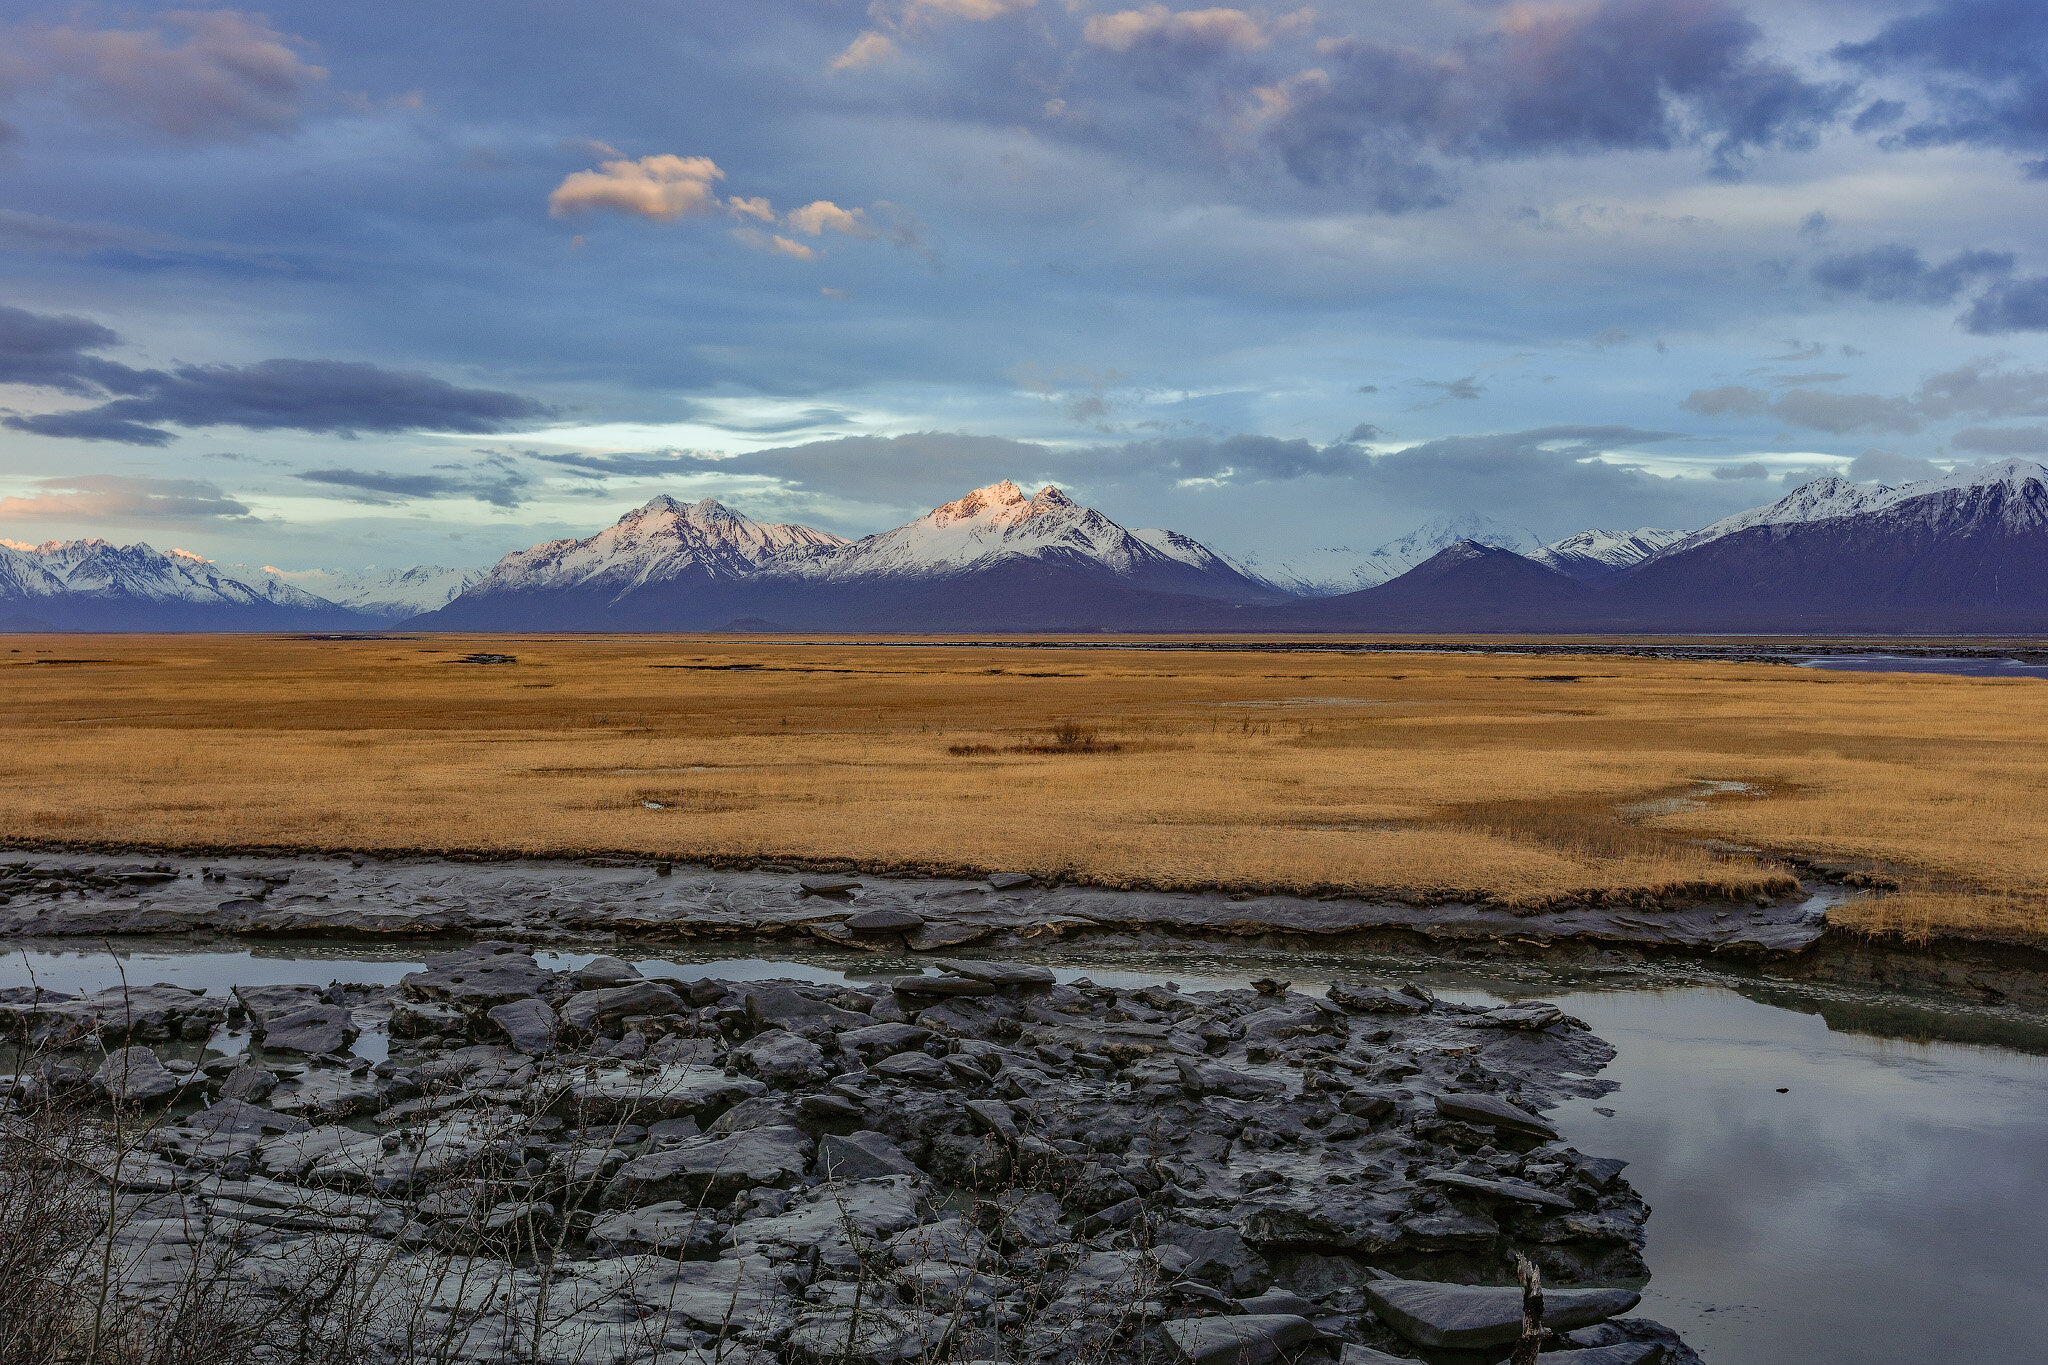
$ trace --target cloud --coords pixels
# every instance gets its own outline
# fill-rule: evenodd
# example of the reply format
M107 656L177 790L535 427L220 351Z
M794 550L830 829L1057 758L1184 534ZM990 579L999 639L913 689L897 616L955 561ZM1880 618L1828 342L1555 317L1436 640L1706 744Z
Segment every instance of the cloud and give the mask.
M1854 481L1896 484L1945 476L1948 471L1927 460L1878 449L1866 449L1849 464L1847 477Z
M827 64L832 71L867 69L899 54L898 44L881 29L902 33L917 32L945 19L973 22L987 22L1035 7L1035 0L900 0L892 6L883 0L873 0L868 13L878 27L862 31Z
M250 508L207 481L104 475L76 475L38 480L38 492L28 496L0 497L0 521L27 522L61 521L94 524L109 522L183 523L218 522L249 516Z
M1142 47L1170 47L1214 52L1261 49L1272 41L1262 22L1241 9L1219 8L1174 12L1155 2L1138 9L1089 17L1083 27L1084 41L1120 54Z
M1712 472L1714 479L1731 481L1742 480L1764 480L1770 478L1770 469L1762 463L1753 461L1737 466L1718 466Z
M1906 105L1893 101L1880 102L1863 113L1871 131L1884 131L1892 144L1909 147L1960 144L1990 147L2038 155L2048 141L2048 11L2032 0L1946 0L1918 13L1892 20L1867 41L1841 44L1833 50L1839 60L1872 74L1921 77L1927 112L1908 123ZM2032 174L2048 173L2048 159L2029 163Z
M1438 390L1441 395L1437 400L1424 406L1438 406L1444 403L1457 400L1478 400L1484 392L1484 387L1478 383L1476 374L1446 381L1422 380L1414 381L1421 387Z
M407 474L339 468L307 470L297 476L305 482L342 489L351 500L383 505L413 499L472 499L503 508L516 508L529 499L531 480L507 459L487 460L486 469L472 474Z
M690 467L692 462L700 462L705 458L674 450L648 453L531 452L532 458L573 470L591 477L665 477L697 472Z
M1358 423L1346 436L1345 441L1360 443L1370 443L1384 440L1388 434L1382 428L1370 423Z
M1982 280L2010 274L2016 262L2011 252L1963 251L1938 266L1928 263L1916 249L1900 244L1886 244L1860 252L1825 257L1812 268L1812 278L1832 292L1858 295L1879 302L1905 302L1935 305L1953 303L1966 288Z
M1789 425L1841 435L1862 431L1918 432L1926 422L1962 417L1993 418L2048 415L2048 370L1998 369L1992 361L1979 361L1928 376L1912 395L1841 394L1809 389L1794 389L1774 397L1758 389L1740 385L1694 390L1679 404L1682 409L1704 417L1772 417Z
M900 54L895 42L884 34L872 31L863 31L828 63L828 69L835 71L864 69Z
M1921 414L1910 399L1866 394L1838 394L1808 389L1794 389L1775 398L1752 387L1734 385L1707 390L1695 390L1679 404L1683 409L1704 417L1750 417L1768 415L1788 424L1842 435L1860 430L1917 431L1921 425Z
M1966 330L1979 335L2048 330L2048 277L2035 276L1996 283L1977 299L1961 320Z
M785 224L792 229L814 237L820 236L828 229L851 237L870 238L879 235L867 221L863 209L844 209L829 201L819 200L789 212L784 219Z
M2005 457L2048 454L2048 425L2017 428L1969 428L1956 432L1948 443L1955 448L1996 457Z
M80 397L111 399L92 407L45 414L9 415L0 426L41 435L162 447L174 438L164 425L189 427L236 426L254 430L295 430L346 435L417 430L490 432L549 415L545 406L513 393L459 387L424 373L391 370L361 362L278 359L246 365L180 365L169 370L139 369L88 354L120 343L117 333L87 319L44 315L0 305L0 382L33 385Z
M818 253L814 248L779 234L770 234L749 226L733 228L732 235L734 239L753 249L782 254L807 262L815 260Z
M298 54L299 41L274 30L262 16L223 9L164 11L153 28L92 30L65 25L18 25L0 35L0 44L11 51L12 60L0 59L0 94L48 88L59 91L87 116L145 127L172 138L191 141L221 141L287 133L297 127L311 93L328 77L325 69L304 62Z
M573 172L549 194L550 215L560 218L606 209L662 221L715 214L725 207L711 186L725 174L709 157L659 154L639 158L605 161L599 170Z
M1434 206L1449 196L1434 156L1484 160L1707 145L1714 174L1732 176L1752 149L1810 147L1848 99L1848 86L1815 84L1759 52L1763 31L1727 0L1598 0L1582 6L1505 6L1494 30L1435 53L1355 36L1321 40L1317 64L1259 90L1261 133L1294 175L1310 185L1348 183L1365 187L1383 212Z

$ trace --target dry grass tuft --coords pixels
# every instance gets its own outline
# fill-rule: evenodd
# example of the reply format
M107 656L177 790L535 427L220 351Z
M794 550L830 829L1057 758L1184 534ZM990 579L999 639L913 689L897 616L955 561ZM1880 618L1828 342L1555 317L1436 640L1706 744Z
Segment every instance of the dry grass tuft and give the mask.
M1857 910L1854 922L1884 934L1991 933L2045 937L2039 888L2048 884L2048 807L2029 798L2048 782L2048 688L2034 682L1600 657L1522 659L1444 654L1210 653L882 647L700 638L307 640L216 636L0 639L8 744L0 750L0 839L214 848L244 846L555 855L618 851L676 860L838 860L866 868L1019 870L1120 885L1481 896L1528 907L1588 896L1649 904L1669 895L1748 895L1784 884L1784 854L1884 868L1906 891ZM1752 794L1616 811L1685 794L1708 782L1747 783ZM517 662L451 668L486 653Z

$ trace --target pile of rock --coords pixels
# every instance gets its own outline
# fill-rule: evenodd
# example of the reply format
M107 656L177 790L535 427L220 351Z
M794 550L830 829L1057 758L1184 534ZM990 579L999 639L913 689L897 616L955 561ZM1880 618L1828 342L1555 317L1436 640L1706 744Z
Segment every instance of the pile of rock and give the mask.
M264 1060L218 1059L176 1075L139 1042L106 1054L90 1073L47 1066L22 1093L68 1085L130 1106L173 1105L103 1173L127 1193L121 1241L143 1287L166 1228L226 1238L266 1274L338 1254L381 1259L390 1286L377 1331L440 1331L464 1359L554 1359L592 1362L1046 1360L1092 1351L1098 1359L1224 1362L1505 1359L1522 1322L1509 1259L1520 1252L1543 1270L1551 1360L1607 1365L1696 1359L1664 1328L1625 1318L1641 1279L1644 1208L1613 1163L1567 1147L1540 1113L1569 1094L1594 1094L1611 1049L1553 1008L1481 1011L1436 1000L1420 986L1343 985L1315 999L1273 982L1221 993L1099 987L1016 962L944 961L935 974L851 986L647 978L615 958L553 973L517 944L486 943L433 960L392 993L274 987L237 993ZM0 1013L23 1038L87 1011L86 1001L0 1001ZM388 1016L392 1055L374 1066L348 1055L358 1028ZM455 1264L475 1295L438 1290Z

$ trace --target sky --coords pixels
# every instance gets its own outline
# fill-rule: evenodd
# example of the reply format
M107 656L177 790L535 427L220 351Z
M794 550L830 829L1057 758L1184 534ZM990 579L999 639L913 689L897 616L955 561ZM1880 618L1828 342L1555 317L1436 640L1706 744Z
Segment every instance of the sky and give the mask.
M543 539L588 534L660 492L861 536L997 479L1056 484L1128 526L1169 526L1237 555L1383 543L1438 515L1477 511L1550 540L1587 527L1696 527L1826 473L1893 483L2048 447L2048 7L2035 0L1781 0L1767 7L1724 0L1328 0L1311 8L1187 8L1122 0L447 0L171 10L0 0L0 536L18 543L92 535L291 569L481 564Z

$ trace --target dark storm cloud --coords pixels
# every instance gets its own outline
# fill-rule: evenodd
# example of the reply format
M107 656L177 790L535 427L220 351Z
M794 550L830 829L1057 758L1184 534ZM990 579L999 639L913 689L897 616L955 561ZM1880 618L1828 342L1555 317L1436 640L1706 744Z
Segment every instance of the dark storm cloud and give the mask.
M1840 60L1870 73L1915 75L1924 80L1929 108L1923 117L1913 118L1906 106L1890 101L1867 109L1858 120L1905 147L1965 143L2035 155L2028 169L2038 176L2048 169L2048 80L2048 9L2034 0L1953 0L1889 22L1867 41L1841 44L1834 52Z
M1814 265L1811 274L1815 281L1834 292L1860 295L1877 302L1909 302L1935 305L1953 303L1965 289L1983 279L2007 275L2015 267L2015 257L2008 252L1974 251L1960 252L1938 266L1927 262L1918 250L1902 244L1886 244L1863 251L1829 256Z
M2048 425L2017 428L1968 428L1957 432L1949 440L1953 448L1996 457L2028 456L2048 454Z
M427 374L390 370L363 362L278 359L246 365L179 365L168 370L135 368L88 354L120 344L117 333L83 318L42 315L0 306L0 381L50 388L73 396L109 398L93 408L5 418L6 427L39 435L161 446L174 439L166 425L188 427L235 426L253 430L295 430L343 435L420 430L489 432L548 415L548 409L527 398L494 390L462 388Z
M1377 208L1395 210L1443 203L1448 191L1430 153L1482 160L1672 148L1683 143L1704 143L1716 174L1734 174L1750 150L1773 147L1808 148L1849 99L1848 86L1812 83L1761 51L1763 32L1741 9L1722 0L1608 0L1584 7L1520 10L1497 30L1435 54L1358 36L1323 41L1313 66L1273 87L1266 136L1293 173L1308 183L1349 182L1370 186Z

